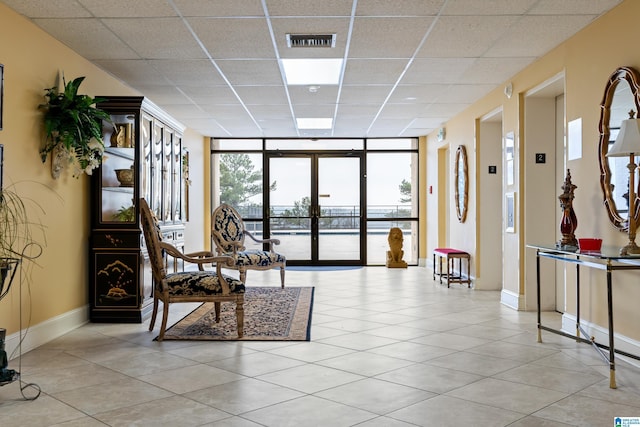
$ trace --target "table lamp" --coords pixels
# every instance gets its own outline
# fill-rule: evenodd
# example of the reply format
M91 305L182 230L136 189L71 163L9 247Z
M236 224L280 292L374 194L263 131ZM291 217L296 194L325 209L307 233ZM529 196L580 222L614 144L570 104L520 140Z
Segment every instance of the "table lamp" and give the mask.
M629 201L628 230L629 242L620 251L620 255L635 254L640 254L640 249L635 242L637 224L636 223L636 202L635 173L637 166L635 162L635 155L640 155L640 120L632 118L635 113L630 113L631 118L623 121L616 139L612 147L608 150L607 157L622 157L629 156L629 162L627 166L629 172Z

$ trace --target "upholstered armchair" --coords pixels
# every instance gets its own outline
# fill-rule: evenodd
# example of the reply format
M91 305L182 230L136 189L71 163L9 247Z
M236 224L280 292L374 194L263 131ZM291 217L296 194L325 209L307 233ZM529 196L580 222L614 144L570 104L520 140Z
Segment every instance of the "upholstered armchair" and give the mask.
M283 255L275 252L273 247L281 242L277 239L256 239L245 227L243 219L233 207L227 204L222 204L214 210L212 217L212 228L211 235L218 255L227 255L233 258L234 264L231 268L239 270L241 283L246 283L246 270L266 270L280 267L281 285L284 289L286 259ZM245 235L258 244L268 244L268 250L250 249L245 248Z
M230 256L216 256L211 252L205 251L188 254L184 254L174 246L162 241L162 236L155 216L151 211L144 198L140 198L140 204L141 224L154 280L153 309L149 330L153 330L160 300L163 304L163 316L158 340L162 342L166 329L170 303L183 302L214 302L216 323L220 321L221 302L235 302L238 337L242 339L244 320L244 300L245 288L242 282L221 273L221 267L234 262ZM164 255L199 265L197 271L188 271L167 273ZM215 266L215 271L204 269L203 264Z

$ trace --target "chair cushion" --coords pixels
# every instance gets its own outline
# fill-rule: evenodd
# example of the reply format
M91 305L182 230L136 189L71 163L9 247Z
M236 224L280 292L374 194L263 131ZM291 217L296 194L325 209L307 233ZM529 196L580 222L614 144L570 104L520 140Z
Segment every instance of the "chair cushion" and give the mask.
M258 250L248 250L237 253L236 266L240 267L259 266L267 267L277 263L284 263L287 259L282 255L274 252Z
M244 242L244 226L241 218L235 215L235 214L231 208L226 206L221 206L221 212L218 212L214 219L214 228L223 240L225 242ZM227 245L224 249L226 251L232 250L232 246Z
M192 272L179 272L167 274L166 279L170 295L178 296L202 296L222 294L222 288L220 284L218 276L213 271L196 271ZM245 285L240 281L231 277L224 275L230 289L230 293L245 293Z

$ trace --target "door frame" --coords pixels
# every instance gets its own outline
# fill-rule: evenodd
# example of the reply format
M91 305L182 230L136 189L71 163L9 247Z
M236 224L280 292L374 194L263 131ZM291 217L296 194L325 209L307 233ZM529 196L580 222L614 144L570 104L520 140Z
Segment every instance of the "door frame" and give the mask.
M311 192L310 196L312 211L319 206L319 189L318 164L320 158L358 158L360 170L359 188L360 194L359 231L360 235L359 242L359 259L345 260L319 259L318 241L319 233L319 216L310 213L311 227L311 260L287 260L287 265L296 266L364 266L367 258L366 254L367 240L365 211L366 207L366 185L365 154L364 150L304 151L277 151L265 151L263 169L265 183L271 182L270 158L310 158L311 162ZM271 237L270 196L270 190L266 187L263 193L263 208L264 230Z

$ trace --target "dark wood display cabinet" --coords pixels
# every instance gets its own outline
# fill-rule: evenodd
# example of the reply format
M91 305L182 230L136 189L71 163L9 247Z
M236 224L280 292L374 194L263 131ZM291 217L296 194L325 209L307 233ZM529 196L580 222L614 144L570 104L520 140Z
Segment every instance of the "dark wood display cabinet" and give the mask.
M102 166L92 175L91 196L91 228L89 281L90 317L92 322L107 322L140 323L151 314L153 298L153 282L139 222L139 198L144 196L160 224L164 240L183 248L184 222L184 199L185 187L183 165L182 140L183 126L143 97L113 97L103 96L104 101L96 106L110 114L112 123L103 122L103 139L105 150ZM168 268L180 268L174 264Z

